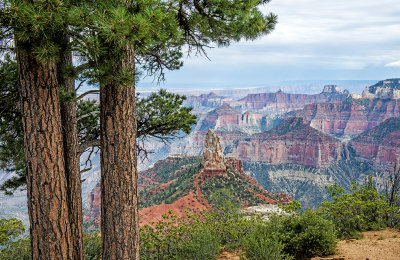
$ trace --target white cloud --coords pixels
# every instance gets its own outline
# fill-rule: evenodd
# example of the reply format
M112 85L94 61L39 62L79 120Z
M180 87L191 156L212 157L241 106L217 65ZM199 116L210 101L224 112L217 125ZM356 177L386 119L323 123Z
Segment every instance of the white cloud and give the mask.
M400 61L394 61L396 62L391 62L385 65L385 67L400 67Z

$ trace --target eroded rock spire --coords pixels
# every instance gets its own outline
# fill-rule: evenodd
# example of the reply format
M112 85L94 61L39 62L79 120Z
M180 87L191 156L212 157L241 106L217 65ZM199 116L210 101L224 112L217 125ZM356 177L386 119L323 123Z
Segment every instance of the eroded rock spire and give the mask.
M225 171L226 169L225 161L221 145L218 137L212 129L209 129L207 134L205 138L203 153L203 165L204 169L208 170L217 171L221 170Z

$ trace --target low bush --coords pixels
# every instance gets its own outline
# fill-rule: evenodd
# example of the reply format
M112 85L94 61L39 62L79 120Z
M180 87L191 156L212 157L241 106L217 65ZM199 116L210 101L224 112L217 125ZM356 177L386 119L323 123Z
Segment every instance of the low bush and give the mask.
M16 241L8 243L7 247L2 250L0 250L0 259L5 260L30 260L31 258L31 250L30 239L20 239Z
M220 249L221 244L218 236L217 236L207 229L201 229L196 230L191 230L190 234L187 235L187 240L183 242L178 246L177 253L178 259L188 259L192 260L203 259L214 259L219 255Z
M276 230L279 240L284 246L284 251L298 259L306 257L322 256L335 253L337 243L336 240L336 234L334 226L332 222L325 219L315 211L311 210L307 210L302 215L294 215L287 217L282 217L272 218L270 223L268 223L270 230Z
M338 233L339 238L355 238L360 237L360 232L368 230L375 230L384 228L387 224L388 216L391 216L394 211L394 208L389 206L384 196L377 191L372 181L372 177L367 177L362 185L355 182L352 183L352 187L349 193L346 193L344 189L336 185L329 186L327 189L333 199L330 203L326 201L321 204L320 211L323 216L333 222Z
M294 258L283 252L285 246L279 240L276 233L270 232L269 228L262 224L258 224L256 227L254 232L246 237L244 240L243 246L245 251L245 254L248 260L258 260L262 259L267 260L288 260Z
M0 219L0 259L5 260L13 260L17 259L26 260L31 259L31 253L30 240L28 239L21 238L25 231L22 221L14 218L8 219Z
M84 239L85 255L87 260L97 260L101 259L102 255L102 240L99 232L95 232L93 233L84 235Z
M245 241L244 246L246 252L246 256L250 259L291 259L290 257L297 259L301 259L307 257L322 256L335 253L336 245L336 235L333 223L325 219L315 211L308 210L301 214L293 214L289 216L272 216L269 222L261 223L256 224L255 232L248 236Z

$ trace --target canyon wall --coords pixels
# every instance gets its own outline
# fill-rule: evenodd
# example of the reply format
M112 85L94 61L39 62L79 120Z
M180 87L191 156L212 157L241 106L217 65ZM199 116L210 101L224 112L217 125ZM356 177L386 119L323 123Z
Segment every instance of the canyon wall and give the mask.
M283 124L267 132L263 133L255 134L247 138L240 140L232 150L234 151L229 155L245 161L261 161L275 165L279 164L292 163L302 165L312 166L318 168L326 168L334 161L338 161L345 157L345 150L344 146L338 139L322 133L305 124L302 118L288 118Z
M294 112L290 116L294 115L299 117L303 117L310 126L327 134L338 136L345 136L354 137L365 131L373 128L388 118L400 116L400 101L395 99L349 99L342 102L319 103L306 105L302 110Z
M250 94L244 98L231 104L235 109L242 111L255 110L264 114L273 113L282 113L291 111L303 108L307 104L323 102L343 101L347 98L349 94L347 90L343 91L340 90L339 87L333 85L325 86L323 92L319 94L310 95L306 94L298 94L286 93L279 91L275 93L268 93Z
M392 167L396 164L399 165L400 161L400 117L394 117L386 120L376 127L363 133L357 137L353 139L350 143L352 147L360 158L372 162L375 166L386 167Z

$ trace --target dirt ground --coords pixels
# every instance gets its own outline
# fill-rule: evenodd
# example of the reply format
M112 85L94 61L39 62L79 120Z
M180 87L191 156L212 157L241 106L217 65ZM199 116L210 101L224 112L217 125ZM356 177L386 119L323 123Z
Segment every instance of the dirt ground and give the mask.
M338 254L336 255L323 258L312 258L311 260L361 260L400 260L400 234L399 230L389 229L378 231L373 231L363 232L363 238L359 240L354 239L341 241L338 244ZM218 260L239 260L240 256L243 252L230 253L228 252L223 252Z
M373 231L363 232L363 238L359 240L346 240L338 242L338 253L340 253L334 257L343 257L347 260L367 260L365 259L374 260L400 260L400 234L399 230L389 229L378 231Z
M237 251L239 252L223 252L217 260L228 260L226 259L233 260L240 260L240 255L244 254L243 253L242 251Z

